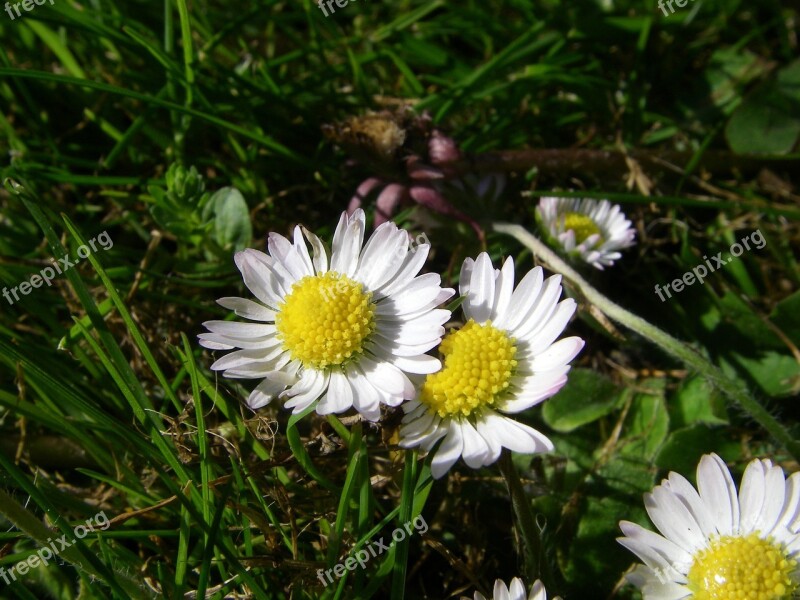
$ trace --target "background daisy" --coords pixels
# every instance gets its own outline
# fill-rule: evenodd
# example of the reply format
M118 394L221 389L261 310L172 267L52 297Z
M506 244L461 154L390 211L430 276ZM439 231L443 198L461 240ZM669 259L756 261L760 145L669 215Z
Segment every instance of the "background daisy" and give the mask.
M551 239L552 243L559 245L566 253L578 256L593 266L601 270L606 266L610 266L622 256L619 250L635 245L635 231L622 212L619 205L613 205L606 200L547 197L542 197L536 210L537 221Z
M222 298L217 302L254 323L210 321L203 324L210 331L199 336L202 346L216 350L239 349L217 360L210 368L223 371L226 377L263 379L246 401L252 410L263 407L277 397L288 399L284 405L298 413L321 397L316 409L319 414L339 413L353 407L370 421L379 419L381 403L394 406L415 396L415 389L405 373L428 374L440 369L440 360L424 354L440 342L450 311L435 308L454 294L452 289L441 289L439 274L417 275L426 259L430 246L422 243L410 251L408 234L390 222L382 224L363 245L366 215L359 208L350 217L343 213L334 234L330 264L323 243L313 234L296 226L293 243L275 233L269 234L268 254L250 249L237 253L234 260L256 301L242 298ZM309 254L303 234L311 245L313 254Z
M501 580L497 579L494 586L492 600L547 600L547 594L543 583L538 579L531 588L530 594L526 596L526 591L522 580L518 578L513 578L509 587ZM482 594L476 591L474 594L474 600L487 600ZM552 599L555 600L560 600L559 596Z
M727 466L715 453L702 457L697 469L697 490L682 476L673 472L645 498L645 506L660 535L627 521L621 521L620 526L625 536L618 541L644 561L627 578L641 589L645 599L678 599L683 598L739 600L777 600L793 598L800 582L800 573L797 560L800 553L800 473L795 473L786 480L782 469L767 460L754 459L746 468L738 494Z
M577 308L573 299L558 301L561 294L560 275L554 275L545 281L541 267L531 269L514 291L514 262L509 256L500 271L494 269L487 253L481 253L476 260L465 259L460 276L460 293L466 297L462 305L467 322L463 327L448 334L439 348L445 360L442 370L427 377L417 399L405 405L400 445L407 448L417 446L429 452L440 439L444 438L432 461L433 477L442 477L461 455L472 469L488 465L497 460L503 447L517 452L530 453L550 451L554 447L547 437L527 425L503 416L524 411L556 393L567 381L568 364L585 344L579 337L571 337L555 342Z

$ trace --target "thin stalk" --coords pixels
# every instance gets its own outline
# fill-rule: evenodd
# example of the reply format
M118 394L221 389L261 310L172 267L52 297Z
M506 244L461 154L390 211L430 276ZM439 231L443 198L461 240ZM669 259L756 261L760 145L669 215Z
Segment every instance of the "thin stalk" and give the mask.
M728 377L716 366L694 349L638 316L611 301L594 288L563 260L542 242L518 224L494 223L492 227L494 231L512 236L533 252L535 256L552 270L559 273L577 287L584 297L608 317L656 344L666 352L680 360L691 370L697 372L717 388L731 401L736 403L778 441L794 459L800 461L800 442L796 441L785 427L778 422L759 402Z
M541 544L540 535L534 519L529 500L525 493L518 473L513 463L511 452L504 449L498 463L501 472L507 484L520 536L523 541L525 569L528 581L534 581L541 578Z
M412 518L416 477L416 451L406 449L403 476L403 483L399 519L399 530L403 528ZM397 551L393 568L391 595L391 600L402 600L405 596L405 584L407 569L407 562L409 550L410 534L395 544Z

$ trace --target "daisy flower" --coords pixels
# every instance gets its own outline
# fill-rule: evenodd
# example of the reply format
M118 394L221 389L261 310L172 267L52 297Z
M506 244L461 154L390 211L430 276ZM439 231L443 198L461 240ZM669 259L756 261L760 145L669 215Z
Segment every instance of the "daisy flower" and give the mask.
M441 369L440 360L424 354L440 342L450 311L435 308L454 294L454 290L441 288L439 274L417 275L427 256L430 244L420 244L410 251L408 234L389 221L376 229L364 245L365 215L361 209L351 215L342 214L334 235L330 263L321 239L307 230L295 227L293 243L277 233L269 233L268 254L250 248L235 255L235 262L255 300L240 298L221 298L218 303L253 322L210 321L203 324L210 331L199 336L202 346L214 350L235 350L216 361L211 368L222 371L227 378L262 378L246 402L253 411L277 398L286 399L284 406L300 413L318 399L317 414L341 413L352 407L372 422L380 418L380 403L395 406L415 396L415 388L405 373L428 374ZM311 245L313 256L309 253L303 234Z
M417 398L405 404L400 446L407 448L417 446L429 452L439 440L444 438L432 461L432 475L441 478L461 456L471 469L486 466L498 460L502 447L521 453L551 452L554 444L542 433L503 415L519 413L555 394L567 381L568 364L585 344L579 337L569 337L554 343L575 311L576 303L571 298L557 302L561 294L560 275L551 276L545 282L541 266L531 270L514 291L514 262L509 256L500 271L494 269L487 253L481 253L476 260L465 259L460 276L460 292L465 298L462 306L467 321L464 326L446 336L440 347L445 362L442 370L427 376Z
M738 494L727 465L715 454L702 456L697 469L697 490L682 476L673 472L644 499L647 512L661 535L624 520L619 524L625 536L618 541L644 561L627 578L641 589L644 599L678 600L684 598L703 600L778 600L795 598L800 584L798 561L800 548L800 473L795 473L786 480L782 469L768 460L756 459L749 463L744 473Z
M618 205L613 205L606 200L542 197L536 209L536 217L553 244L560 246L568 254L579 257L593 266L601 270L606 266L610 266L622 256L619 250L635 245L635 231Z
M508 588L502 580L497 579L494 586L492 600L547 600L547 594L544 586L539 579L534 584L529 595L526 595L526 591L522 580L518 578L513 578ZM478 592L474 592L474 600L487 600L484 596ZM552 599L555 600L560 600L559 596Z

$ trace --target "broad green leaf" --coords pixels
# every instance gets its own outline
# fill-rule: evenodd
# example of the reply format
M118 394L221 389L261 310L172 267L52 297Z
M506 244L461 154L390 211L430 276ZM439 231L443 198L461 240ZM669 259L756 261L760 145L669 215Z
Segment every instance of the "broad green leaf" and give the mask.
M252 238L252 228L248 206L242 194L235 187L224 187L213 194L208 203L213 206L215 211L214 230L215 241L224 249L232 249L236 252L247 247Z
M790 152L795 146L800 135L800 118L796 102L782 94L777 86L771 83L761 88L745 99L733 114L726 127L726 136L731 149L740 154L782 154Z
M698 424L672 432L656 457L655 463L659 468L680 473L688 478L695 473L698 462L703 454L715 452L728 461L738 459L741 453L741 443L726 434L723 429L702 424Z
M680 388L670 402L669 406L671 419L674 427L683 427L698 423L717 424L724 424L728 423L724 399L720 393L708 381L701 377L693 377L684 381Z
M753 378L763 392L772 397L790 396L800 392L800 365L795 358L787 353L780 353L773 351L757 352L754 356L747 356L737 353L732 353L732 359Z
M800 345L800 290L796 292L784 299L778 303L770 316L770 321L777 327L796 345Z
M544 403L542 412L545 422L553 429L560 432L569 432L594 421L608 414L617 406L619 399L619 390L615 384L607 378L588 369L574 369L570 372L568 382L560 392Z

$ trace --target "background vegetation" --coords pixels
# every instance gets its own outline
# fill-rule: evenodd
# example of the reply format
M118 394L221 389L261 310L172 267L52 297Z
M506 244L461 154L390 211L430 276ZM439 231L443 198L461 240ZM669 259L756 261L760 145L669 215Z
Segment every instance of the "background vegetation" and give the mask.
M401 206L397 222L428 237L435 248L427 266L454 284L461 260L486 248L496 260L513 254L521 271L535 262L512 237L491 233L491 220L518 222L533 231L536 197L566 191L619 202L638 229L638 242L613 269L587 274L593 284L616 302L687 342L763 405L797 438L800 382L800 271L797 264L800 97L797 7L776 1L696 0L666 18L652 1L356 0L327 17L309 0L232 2L192 1L55 0L12 20L0 12L0 167L8 189L0 193L0 281L10 289L105 230L115 244L12 305L0 301L0 565L9 568L35 551L38 543L103 510L114 524L8 587L0 581L0 596L26 598L390 598L422 598L452 598L524 573L508 493L496 467L473 471L460 464L448 478L431 485L423 462L407 468L397 446L397 413L373 427L314 417L293 420L277 404L254 414L241 403L255 382L219 380L207 369L214 357L195 343L203 321L227 315L213 300L246 293L231 257L237 247L263 248L267 231L287 232L299 221L326 238L360 182L371 176L408 183L401 159L413 140L385 161L358 150L365 138L333 124L370 111L427 115L471 156L521 149L561 149L548 162L523 158L508 169L505 191L496 198L451 196L451 201L486 231L485 245L469 225L413 204ZM542 533L542 569L549 591L570 598L637 598L621 577L635 560L615 542L621 517L646 523L641 496L672 469L691 477L700 454L715 450L739 471L752 456L771 457L792 472L797 459L710 382L642 337L615 326L584 301L569 331L587 340L564 391L523 418L552 436L557 448L551 456L515 456ZM315 575L352 548L391 532L407 515L421 511L431 530L324 590ZM768 243L662 304L653 290L758 229ZM413 507L401 490L418 486ZM624 165L601 150L628 154ZM479 156L470 169L490 170Z

